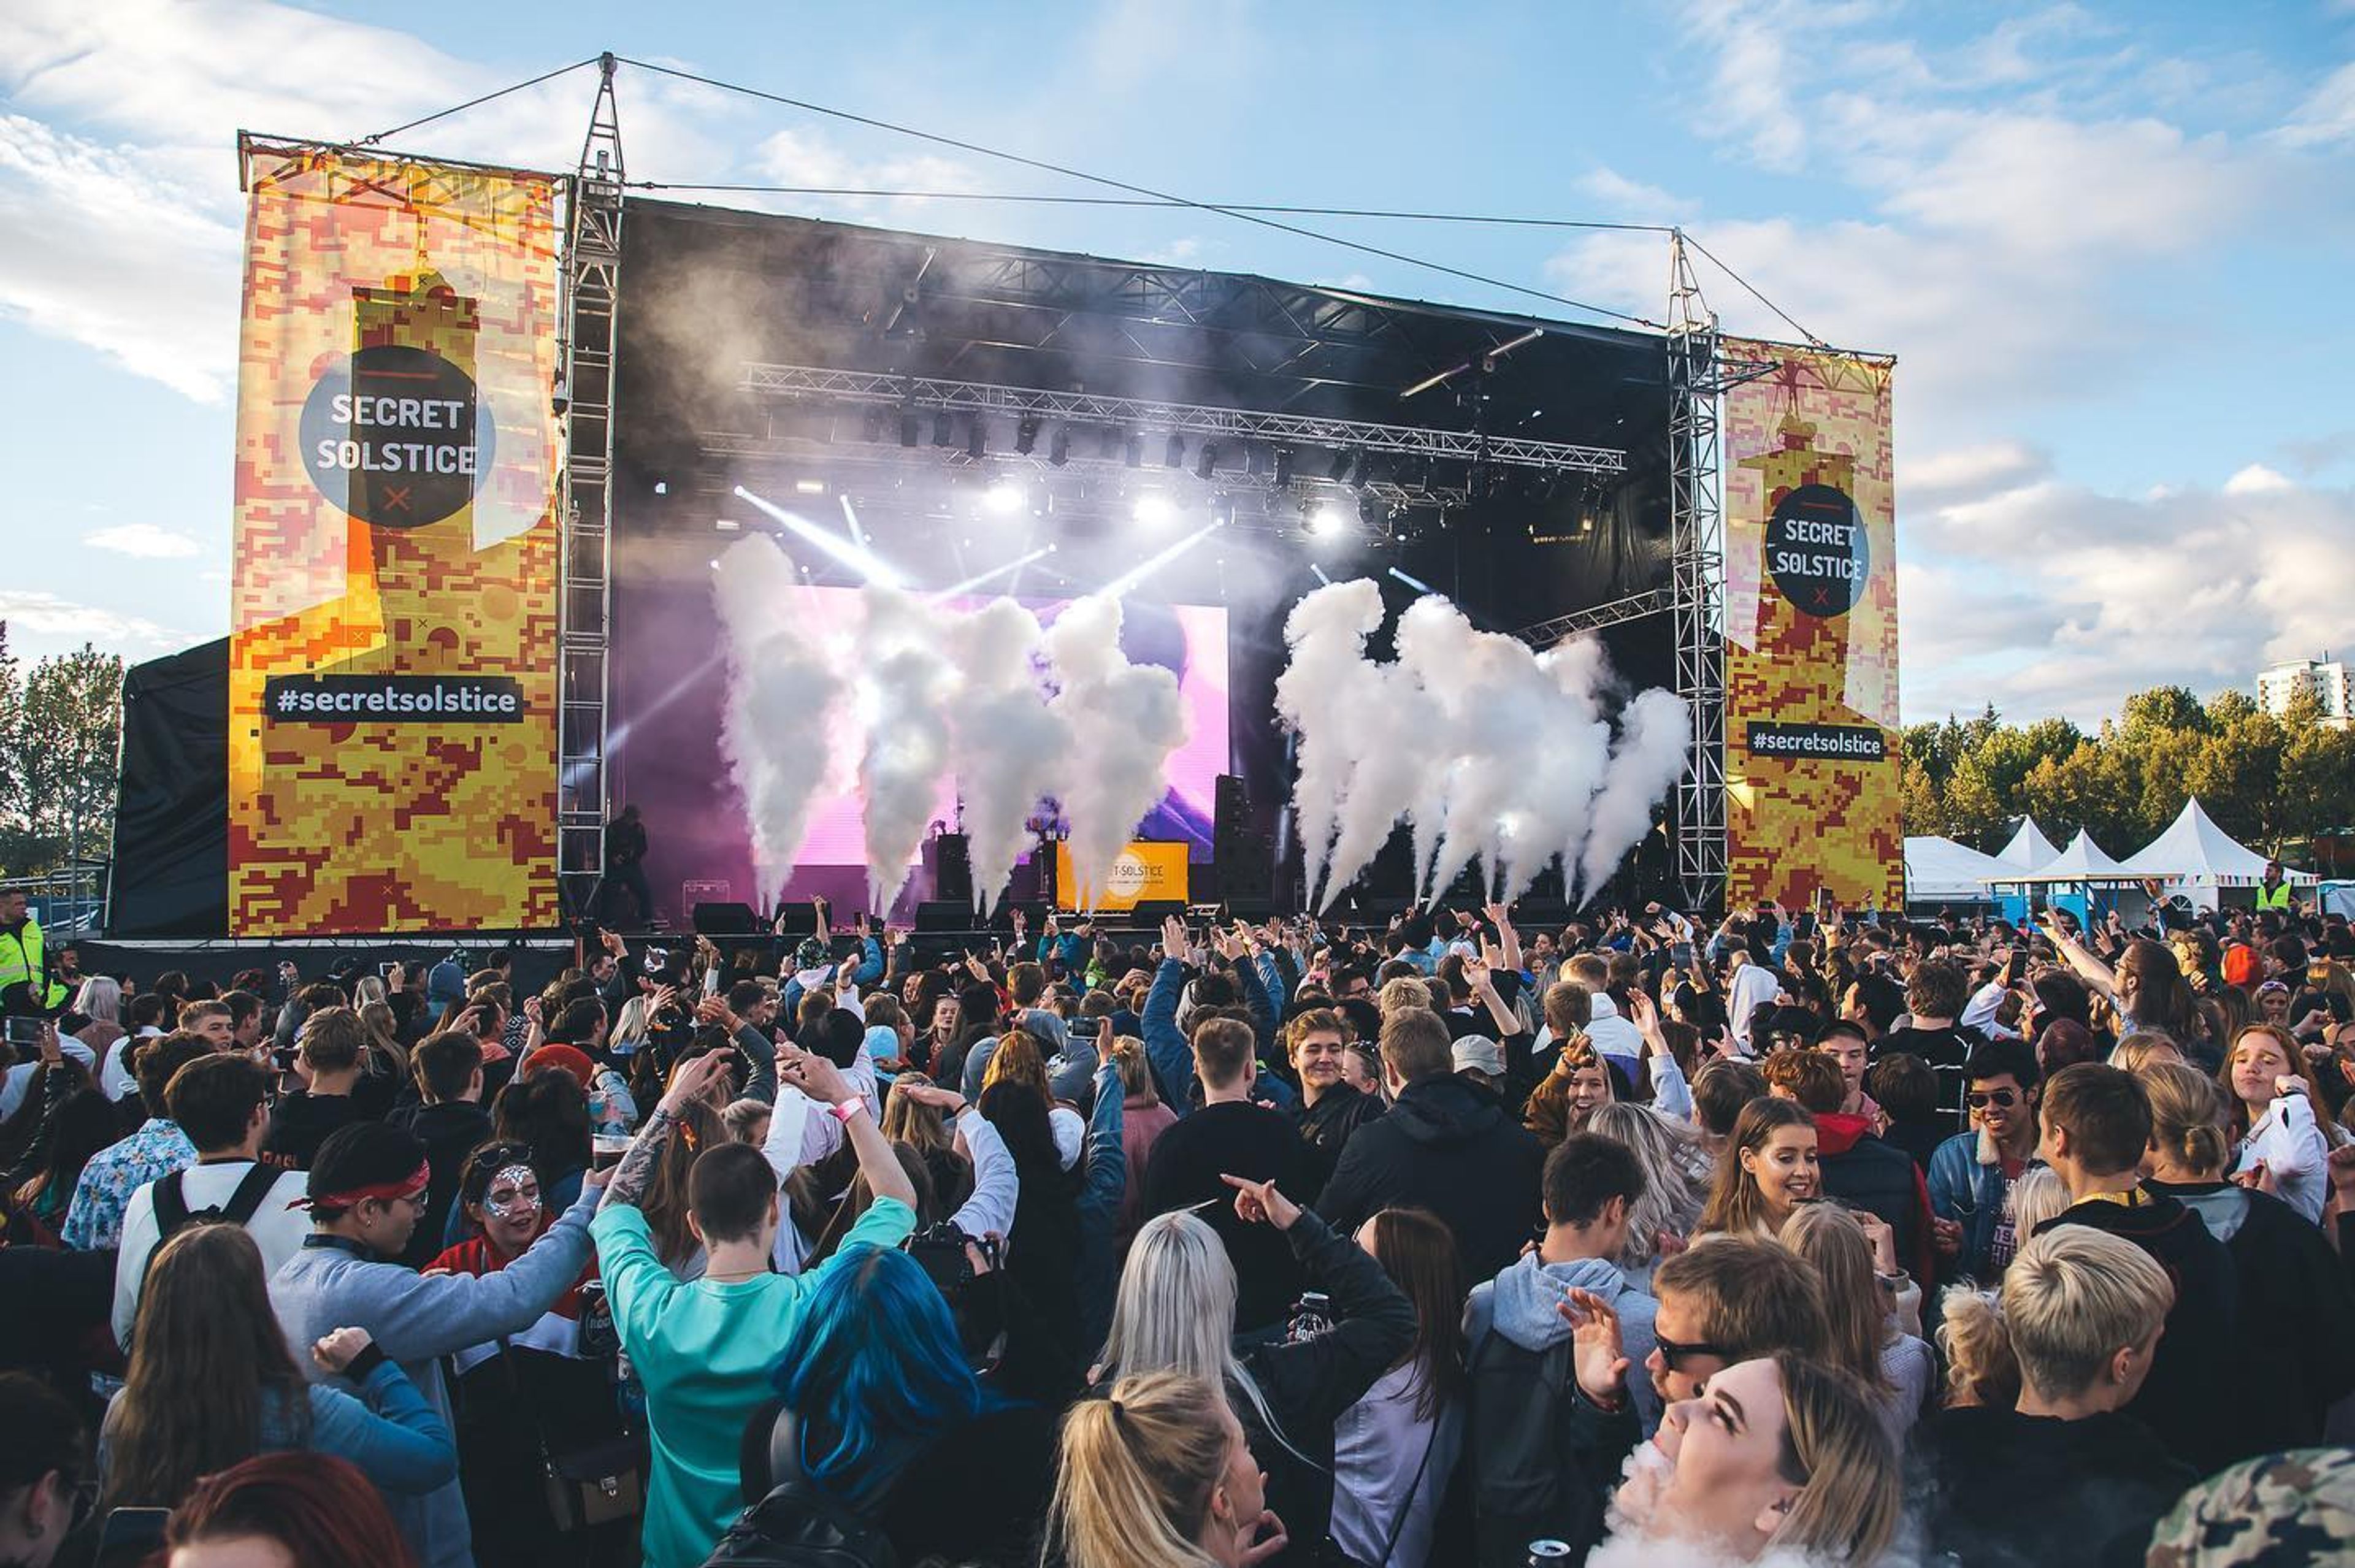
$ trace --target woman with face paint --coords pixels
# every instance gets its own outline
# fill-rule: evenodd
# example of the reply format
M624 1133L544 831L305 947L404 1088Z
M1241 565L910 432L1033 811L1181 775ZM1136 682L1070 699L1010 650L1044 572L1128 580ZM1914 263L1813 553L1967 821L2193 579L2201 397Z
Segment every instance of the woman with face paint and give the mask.
M452 1359L463 1388L458 1425L460 1469L479 1562L553 1565L581 1561L581 1539L559 1532L546 1503L545 1454L581 1450L621 1433L605 1366L579 1357L580 1287L597 1276L593 1253L581 1278L536 1322L517 1336L458 1351ZM468 1238L437 1256L425 1271L485 1275L503 1269L531 1246L556 1219L528 1145L496 1140L475 1150L463 1168L456 1203ZM624 1544L634 1531L634 1520L616 1525Z

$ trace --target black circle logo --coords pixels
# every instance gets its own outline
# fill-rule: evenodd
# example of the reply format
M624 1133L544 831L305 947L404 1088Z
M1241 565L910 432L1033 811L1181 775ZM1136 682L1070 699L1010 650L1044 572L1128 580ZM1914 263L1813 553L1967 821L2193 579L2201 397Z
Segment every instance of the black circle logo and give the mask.
M304 461L315 485L327 500L360 521L400 530L439 522L466 506L491 468L494 430L471 376L440 354L410 346L382 346L361 348L319 379L305 402L299 427Z
M1792 489L1774 508L1766 529L1764 548L1767 570L1784 598L1801 613L1821 619L1845 615L1860 599L1871 571L1869 532L1852 497L1834 486L1812 483Z

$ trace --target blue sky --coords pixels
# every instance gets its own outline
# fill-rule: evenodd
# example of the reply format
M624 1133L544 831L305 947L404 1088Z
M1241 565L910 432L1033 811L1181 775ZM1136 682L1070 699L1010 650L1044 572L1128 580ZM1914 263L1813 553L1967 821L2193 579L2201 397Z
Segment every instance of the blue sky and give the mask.
M0 531L9 561L0 607L20 654L93 642L145 658L224 630L239 229L235 130L356 137L607 48L1205 198L1681 222L1823 339L1896 353L1905 711L1913 720L1979 706L2096 720L2128 689L2175 679L2205 692L2247 683L2261 662L2355 645L2355 415L2345 283L2355 272L2355 4L1985 5L1690 0L1686 5L1121 4L686 6L15 0L0 16ZM1051 193L1075 187L961 154L625 71L622 119L633 177ZM1542 304L1203 214L879 201L800 202L794 209L979 236L1548 312ZM1650 316L1662 313L1667 259L1658 238L1327 220L1350 237ZM584 72L399 139L404 150L564 167L576 154L592 79ZM1734 330L1776 326L1728 278L1704 273L1710 302Z

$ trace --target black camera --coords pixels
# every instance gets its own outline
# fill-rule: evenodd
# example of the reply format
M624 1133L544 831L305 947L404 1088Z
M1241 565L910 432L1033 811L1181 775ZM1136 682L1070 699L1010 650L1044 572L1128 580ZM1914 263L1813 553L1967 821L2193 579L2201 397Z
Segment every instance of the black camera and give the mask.
M1068 1037L1074 1040L1094 1040L1101 1035L1104 1020L1102 1017L1082 1016L1071 1019L1067 1027Z
M980 1251L992 1272L1001 1266L997 1244L991 1237L973 1238L945 1220L912 1233L903 1244L903 1250L919 1264L954 1310L978 1276L966 1249L970 1246Z

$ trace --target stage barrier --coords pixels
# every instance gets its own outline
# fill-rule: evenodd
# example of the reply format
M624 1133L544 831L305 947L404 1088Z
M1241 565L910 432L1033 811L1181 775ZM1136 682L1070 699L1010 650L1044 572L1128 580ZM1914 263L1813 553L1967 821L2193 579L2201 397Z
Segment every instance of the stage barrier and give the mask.
M328 149L248 144L247 254L240 341L229 675L229 930L236 936L552 926L558 915L554 863L558 514L556 181L543 176L380 159Z
M1771 898L1796 906L1821 895L1887 910L1902 908L1903 854L1900 808L1897 588L1889 360L1729 338L1720 347L1728 379L1763 370L1727 392L1723 417L1728 908Z

